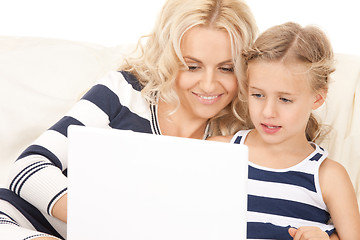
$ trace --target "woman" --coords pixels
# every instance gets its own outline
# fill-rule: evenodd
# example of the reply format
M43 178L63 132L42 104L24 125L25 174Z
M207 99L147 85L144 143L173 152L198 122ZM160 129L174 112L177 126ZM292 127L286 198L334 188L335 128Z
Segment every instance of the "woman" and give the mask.
M239 80L242 76L243 62L241 56L242 49L253 42L257 30L254 19L247 5L239 0L169 0L165 4L153 31L148 37L144 47L139 41L140 56L127 59L119 72L111 72L103 78L92 88L83 97L66 115L23 152L13 166L9 183L10 192L3 189L0 195L3 203L12 205L15 209L5 211L1 216L7 223L6 228L10 229L13 238L50 239L66 237L67 201L67 126L72 125L82 125L94 127L125 129L141 132L191 138L204 139L211 135L232 134L241 127L241 123L234 126L236 114L236 106L231 102L237 97ZM0 227L0 237L5 228L3 223ZM21 210L31 208L31 213ZM12 215L20 215L14 219Z

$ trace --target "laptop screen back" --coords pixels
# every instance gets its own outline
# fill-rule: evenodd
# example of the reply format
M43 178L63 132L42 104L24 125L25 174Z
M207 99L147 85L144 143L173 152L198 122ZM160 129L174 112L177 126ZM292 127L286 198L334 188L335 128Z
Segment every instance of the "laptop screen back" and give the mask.
M246 239L246 208L247 204L246 187L248 166L247 161L248 152L245 146L233 144L139 133L129 131L71 126L69 132L68 179L69 183L68 196L68 240L86 239L91 240L107 239L138 240L149 239L153 240L232 239Z

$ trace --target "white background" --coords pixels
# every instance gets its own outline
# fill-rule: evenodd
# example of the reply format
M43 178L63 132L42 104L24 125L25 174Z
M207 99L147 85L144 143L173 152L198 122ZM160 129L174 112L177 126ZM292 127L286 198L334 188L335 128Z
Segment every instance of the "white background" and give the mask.
M156 18L165 0L55 0L0 0L0 35L31 36L36 36L58 38L96 43L112 46L124 43L135 43L140 36L146 34L151 30ZM310 24L315 24L323 28L332 42L335 52L360 55L360 26L360 8L357 0L246 0L256 18L260 31L264 30L270 26L288 21L296 21L303 25Z

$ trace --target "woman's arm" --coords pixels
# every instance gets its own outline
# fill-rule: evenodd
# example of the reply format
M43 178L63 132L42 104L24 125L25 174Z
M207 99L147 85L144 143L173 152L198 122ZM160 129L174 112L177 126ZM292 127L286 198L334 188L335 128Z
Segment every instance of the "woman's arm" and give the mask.
M55 203L53 208L52 211L52 215L62 221L66 223L67 223L67 194L65 194Z
M109 124L111 120L121 108L120 101L116 102L118 95L115 91L117 85L123 84L117 88L126 88L122 85L128 85L122 74L118 72L112 72L100 80L97 84L87 92L81 100L75 104L69 112L53 126L42 134L38 139L25 150L13 165L8 180L8 188L16 194L20 196L38 209L51 215L53 213L62 220L66 220L66 214L58 215L58 206L66 207L60 199L67 193L67 179L66 175L67 165L67 143L68 145L67 130L68 126L73 125L80 125L109 128ZM128 89L123 90L128 92Z
M58 240L58 238L54 237L41 237L37 238L32 239L34 240Z
M34 229L30 229L23 227L19 225L3 222L0 222L0 238L2 239L11 240L30 239L35 240L60 240L60 238L46 234L42 232L39 232Z

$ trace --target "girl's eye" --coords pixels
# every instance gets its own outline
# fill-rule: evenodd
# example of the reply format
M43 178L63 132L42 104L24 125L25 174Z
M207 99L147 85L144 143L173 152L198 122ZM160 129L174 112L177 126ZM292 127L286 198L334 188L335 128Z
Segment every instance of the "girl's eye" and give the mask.
M281 101L285 103L292 103L293 101L289 99L285 98L280 98L280 102Z
M255 98L261 98L265 96L259 93L254 93L250 95Z

